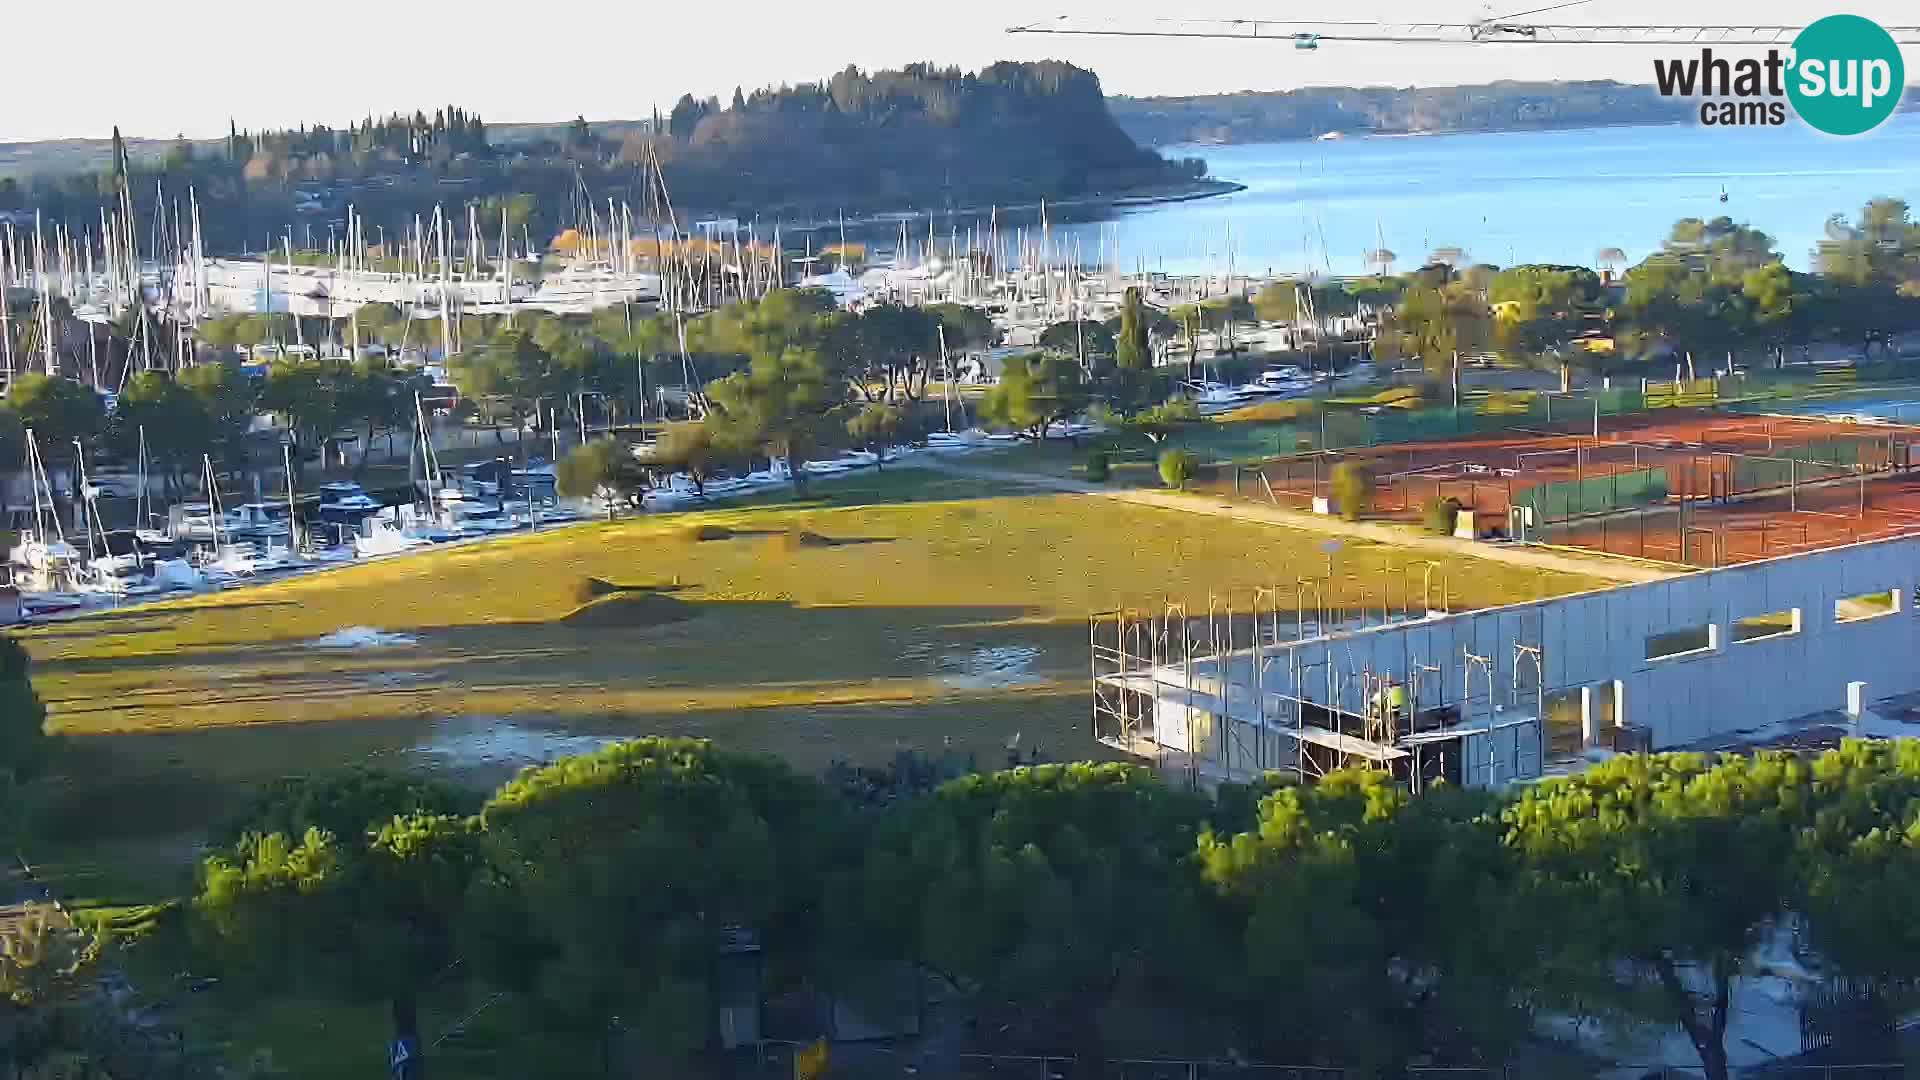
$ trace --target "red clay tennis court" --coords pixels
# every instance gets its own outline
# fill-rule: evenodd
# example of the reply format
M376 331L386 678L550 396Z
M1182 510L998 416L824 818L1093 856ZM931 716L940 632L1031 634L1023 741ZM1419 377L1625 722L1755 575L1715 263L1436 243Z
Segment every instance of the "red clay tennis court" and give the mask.
M1879 475L1864 474L1800 486L1798 490L1722 501L1702 499L1549 526L1539 538L1548 543L1703 567L1723 566L1920 532L1920 473L1902 471Z
M1764 501L1749 505L1746 500L1775 491L1803 493L1817 508L1845 500L1824 485L1864 474L1901 474L1914 462L1910 446L1920 429L1813 418L1732 415L1710 411L1675 410L1600 419L1597 439L1590 423L1582 431L1523 431L1283 457L1223 473L1214 486L1243 496L1302 508L1330 492L1330 473L1339 462L1365 462L1376 481L1371 516L1415 521L1429 502L1447 497L1504 527L1514 504L1534 506L1533 529L1554 531L1578 544L1621 553L1616 529L1575 526L1583 518L1687 504L1694 519L1686 525L1740 535L1750 519L1758 536L1728 535L1729 558L1745 551L1783 553L1786 533L1775 535L1772 524L1781 514ZM1850 533L1826 522L1818 508L1806 512L1791 535L1807 534L1803 544ZM1635 522L1631 554L1682 561L1676 539L1664 557L1656 534L1643 543ZM1903 495L1891 494L1884 514L1861 521L1882 531L1903 518ZM1705 518L1702 503L1722 507ZM1728 517L1732 528L1718 526L1719 515ZM1668 534L1681 536L1680 526L1670 524Z

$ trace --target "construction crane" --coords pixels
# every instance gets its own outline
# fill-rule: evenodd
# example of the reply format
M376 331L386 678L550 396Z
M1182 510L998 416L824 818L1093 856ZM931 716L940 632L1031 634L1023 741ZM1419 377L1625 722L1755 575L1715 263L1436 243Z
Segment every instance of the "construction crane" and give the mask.
M1169 18L1133 20L1093 16L1064 16L1009 28L1008 33L1136 37L1257 40L1292 43L1296 49L1315 50L1323 42L1364 42L1410 44L1450 44L1790 46L1802 27L1777 25L1601 25L1540 23L1529 21L1532 16L1582 5L1592 0L1572 0L1542 8L1466 22L1397 22L1334 20L1208 19ZM1884 26L1899 44L1920 45L1920 26Z

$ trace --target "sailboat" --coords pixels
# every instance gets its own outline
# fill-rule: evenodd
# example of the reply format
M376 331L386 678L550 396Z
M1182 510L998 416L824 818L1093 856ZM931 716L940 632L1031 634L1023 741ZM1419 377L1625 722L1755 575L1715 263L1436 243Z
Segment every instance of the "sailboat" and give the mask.
M152 548L165 548L171 546L173 538L151 526L157 517L154 513L151 494L147 447L143 425L138 430L138 445L136 465L136 489L134 513L134 534L137 542Z
M1729 195L1724 185L1722 184L1719 195L1719 202L1726 203L1729 201Z
M25 466L31 479L34 501L34 527L22 533L21 542L10 551L10 561L45 575L57 575L80 562L80 554L66 539L60 523L42 458L32 428L25 431L26 451Z
M78 592L123 597L157 594L160 589L146 580L154 557L140 550L137 539L131 549L117 554L111 548L106 530L100 523L95 489L88 481L83 445L75 439L79 486L88 545L86 563L68 568L67 573L73 587Z

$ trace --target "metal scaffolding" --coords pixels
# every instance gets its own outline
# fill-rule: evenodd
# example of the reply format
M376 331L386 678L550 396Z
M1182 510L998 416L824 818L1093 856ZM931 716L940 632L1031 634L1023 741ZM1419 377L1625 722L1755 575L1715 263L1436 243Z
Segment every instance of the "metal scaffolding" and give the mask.
M1309 783L1338 768L1359 767L1389 770L1417 789L1433 782L1497 785L1537 774L1545 759L1544 712L1547 667L1535 624L1531 640L1512 640L1509 664L1466 647L1447 655L1420 655L1409 646L1402 661L1389 665L1365 647L1377 637L1444 622L1445 615L1430 607L1433 590L1430 572L1422 574L1420 605L1405 599L1396 612L1384 595L1341 626L1330 625L1326 578L1298 578L1292 586L1256 587L1244 609L1220 592L1209 596L1205 617L1190 614L1185 604L1167 600L1156 614L1128 608L1097 612L1089 618L1093 730L1099 742L1150 762L1194 787L1252 780L1277 771ZM1448 669L1459 671L1458 682L1449 684Z

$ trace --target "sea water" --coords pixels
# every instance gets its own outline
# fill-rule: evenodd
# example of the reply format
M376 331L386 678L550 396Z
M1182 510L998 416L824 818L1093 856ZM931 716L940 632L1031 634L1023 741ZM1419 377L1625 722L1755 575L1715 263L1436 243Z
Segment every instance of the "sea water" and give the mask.
M1853 217L1870 198L1889 196L1920 202L1920 113L1905 113L1851 140L1826 136L1795 121L1780 128L1714 128L1689 124L1527 132L1371 137L1214 147L1171 147L1167 156L1204 156L1214 176L1248 186L1236 195L1130 209L1100 221L1055 226L1056 246L1090 264L1115 258L1127 273L1141 267L1173 273L1223 273L1230 249L1236 274L1294 273L1351 274L1368 272L1368 252L1383 247L1398 254L1395 270L1417 267L1438 247L1461 248L1472 262L1553 262L1594 266L1602 248L1620 248L1630 266L1658 247L1678 218L1726 215L1767 231L1790 267L1807 270L1830 215Z

